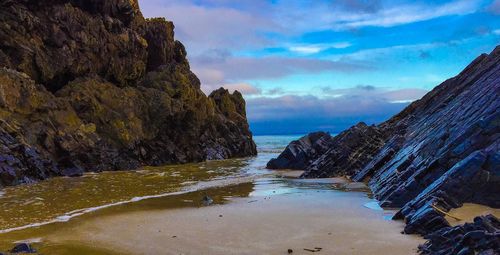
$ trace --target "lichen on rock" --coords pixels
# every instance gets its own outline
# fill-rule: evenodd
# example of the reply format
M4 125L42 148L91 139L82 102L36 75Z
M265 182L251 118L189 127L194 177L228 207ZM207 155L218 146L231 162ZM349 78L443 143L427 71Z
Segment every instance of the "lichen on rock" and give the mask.
M0 2L0 136L3 150L0 154L0 186L29 182L59 175L75 176L87 171L129 169L144 165L194 162L203 160L256 155L256 149L247 123L243 97L237 92L231 94L225 90L218 91L208 98L201 90L199 79L191 72L185 47L174 39L174 24L162 18L146 19L141 14L137 0L68 0L46 1L14 0Z

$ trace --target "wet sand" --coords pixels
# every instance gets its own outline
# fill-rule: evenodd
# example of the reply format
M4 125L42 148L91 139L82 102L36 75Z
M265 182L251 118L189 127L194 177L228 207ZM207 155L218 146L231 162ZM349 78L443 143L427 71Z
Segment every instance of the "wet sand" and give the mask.
M393 212L370 209L364 205L373 201L363 192L345 192L329 189L340 180L284 180L272 178L257 180L248 197L239 198L235 197L231 198L229 203L197 208L181 208L165 210L142 210L101 216L86 220L76 226L58 231L46 237L45 241L53 243L77 243L93 247L105 247L120 254L287 254L287 249L292 249L294 254L311 254L306 249L322 248L317 254L415 254L417 245L424 241L419 237L400 234L404 223L386 220Z
M293 178L298 178L305 172L301 170L273 170L274 174L275 172L277 176Z
M148 167L137 171L109 172L97 174L88 174L80 178L55 178L39 183L6 188L0 192L0 251L8 251L17 242L34 242L33 246L42 254L70 254L75 255L100 254L287 254L287 249L292 249L294 254L311 254L306 249L322 248L314 254L415 254L417 246L425 241L420 236L400 234L404 226L403 222L390 220L394 211L383 210L371 197L369 189L362 183L349 183L345 178L315 179L297 179L302 171L270 171L265 169L266 162L285 146L291 138L261 137L259 157L159 167ZM454 210L450 213L470 222L475 215L492 213L498 216L499 210L467 204L462 208ZM206 195L213 197L214 205L203 206L201 199ZM449 219L451 224L463 224L456 221Z
M462 207L450 210L449 214L462 220L458 220L448 216L446 216L446 219L452 226L461 225L467 222L472 222L475 217L479 215L483 215L492 214L498 218L500 218L500 209L497 209L482 205L475 204L465 203Z

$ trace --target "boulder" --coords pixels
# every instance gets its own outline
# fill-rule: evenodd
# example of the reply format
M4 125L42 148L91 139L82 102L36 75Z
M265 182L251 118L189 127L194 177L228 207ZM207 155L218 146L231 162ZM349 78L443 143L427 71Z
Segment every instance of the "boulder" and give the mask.
M361 168L369 162L380 148L384 145L385 138L385 134L379 130L377 126L369 126L362 122L335 136L332 140L327 151L320 154L316 159L306 166L305 171L302 177L311 178L315 178L339 176L351 176L358 172Z
M359 171L366 164L370 161L380 148L384 145L385 135L377 126L369 126L362 122L333 137L326 133L322 132L311 133L296 141L292 141L278 157L270 160L267 164L267 168L272 169L290 169L305 170L301 177L310 178L320 178L327 177L353 175ZM351 155L357 155L352 158Z
M267 164L267 169L288 169L303 170L315 160L326 152L331 147L333 139L330 134L323 132L315 132L302 137L298 140L292 141L280 155L276 158L271 159Z
M498 254L500 251L500 222L494 215L487 215L474 218L474 223L465 223L467 224L451 227L445 227L425 235L426 243L418 247L421 254Z
M32 244L24 243L20 243L16 245L10 252L15 254L20 253L26 254L27 253L34 253L38 252L30 245Z

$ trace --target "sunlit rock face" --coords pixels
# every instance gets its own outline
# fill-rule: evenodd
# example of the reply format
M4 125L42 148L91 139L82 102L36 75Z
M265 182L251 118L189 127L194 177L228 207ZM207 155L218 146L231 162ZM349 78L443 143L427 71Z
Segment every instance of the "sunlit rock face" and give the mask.
M376 198L380 200L382 206L402 208L395 218L406 219L407 225L405 232L426 234L449 225L436 208L446 211L452 208L459 207L465 202L478 203L500 208L500 45L489 54L483 54L476 59L457 76L444 82L426 95L389 120L377 126L357 125L334 137L329 150L321 155L314 155L317 159L306 166L304 177L329 177L343 175L351 176L354 181L367 180Z
M0 2L0 186L23 183L59 175L75 176L87 171L129 169L144 165L156 165L255 155L256 149L247 122L243 97L237 92L231 94L224 88L207 97L200 89L200 80L191 72L184 46L174 39L174 24L161 18L148 20L144 19L135 0L109 0L101 1L56 0L46 1L14 0Z

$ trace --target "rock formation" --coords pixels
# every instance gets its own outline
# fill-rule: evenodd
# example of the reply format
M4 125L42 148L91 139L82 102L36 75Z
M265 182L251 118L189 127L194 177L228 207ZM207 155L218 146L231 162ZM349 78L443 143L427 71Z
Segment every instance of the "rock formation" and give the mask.
M446 227L429 234L424 237L429 241L419 247L421 254L453 254L466 255L470 254L489 255L499 254L500 248L500 222L494 215L487 215L474 218L474 223L467 223L460 226L450 227Z
M340 134L338 138L334 137L332 147L324 154L310 156L318 159L305 167L304 177L325 177L343 175L351 175L354 181L367 180L376 198L380 200L383 207L398 207L402 209L394 216L407 222L405 233L428 234L450 226L441 213L460 206L466 202L477 203L499 208L500 204L500 45L489 54L483 54L476 59L457 76L444 82L422 98L409 105L406 109L389 120L375 127L367 127L359 124Z
M144 165L157 165L256 155L256 149L246 120L245 103L240 93L219 89L207 97L200 89L200 81L190 70L184 46L174 39L174 24L163 19L144 19L135 0L55 0L43 1L21 0L0 0L0 186L19 184L61 175L74 176L90 171L129 169Z
M314 161L306 167L303 176L308 177L313 177L317 178L328 177L333 171L336 175L351 176L359 169L363 167L384 144L385 135L375 126L368 126L362 122L335 136L328 150L323 153Z
M330 134L323 132L316 132L307 135L295 141L292 141L279 156L278 158L272 159L267 163L267 168L272 169L303 169L317 159L318 156L324 154L332 144L332 138Z

